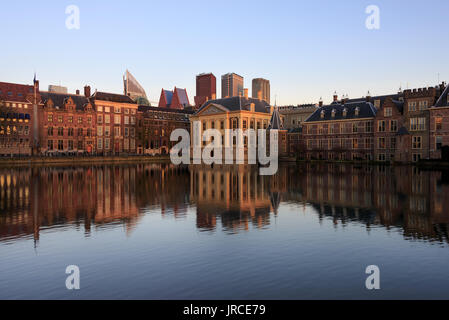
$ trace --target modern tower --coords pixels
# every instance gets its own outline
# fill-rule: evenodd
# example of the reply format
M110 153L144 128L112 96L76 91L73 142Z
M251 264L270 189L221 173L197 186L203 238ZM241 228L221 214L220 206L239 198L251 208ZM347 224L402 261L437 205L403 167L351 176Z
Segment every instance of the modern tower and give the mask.
M196 76L196 89L195 104L197 108L201 107L204 103L210 100L216 99L216 77L211 73L206 74L204 73Z
M271 103L270 92L270 81L262 78L257 78L252 80L252 97L258 99L260 99L265 101L269 104Z
M230 97L239 96L243 95L244 89L244 81L243 77L237 74L233 73L229 73L222 76L222 98Z

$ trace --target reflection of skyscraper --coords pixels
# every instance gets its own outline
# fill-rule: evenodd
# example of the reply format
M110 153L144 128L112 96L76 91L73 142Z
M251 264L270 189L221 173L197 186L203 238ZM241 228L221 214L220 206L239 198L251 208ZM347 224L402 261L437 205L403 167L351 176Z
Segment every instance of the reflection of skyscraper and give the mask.
M222 98L238 96L242 96L243 95L244 87L244 81L243 77L237 74L233 73L229 73L222 76Z
M255 79L253 79L252 84L252 97L254 98L263 100L270 104L270 81L265 79L259 78Z

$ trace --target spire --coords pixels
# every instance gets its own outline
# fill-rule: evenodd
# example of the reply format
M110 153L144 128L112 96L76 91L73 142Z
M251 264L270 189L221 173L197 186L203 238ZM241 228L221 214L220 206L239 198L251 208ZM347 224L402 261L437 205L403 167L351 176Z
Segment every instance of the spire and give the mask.
M270 121L270 126L269 124L268 130L282 130L284 129L279 112L277 107L275 107L273 113L272 117Z

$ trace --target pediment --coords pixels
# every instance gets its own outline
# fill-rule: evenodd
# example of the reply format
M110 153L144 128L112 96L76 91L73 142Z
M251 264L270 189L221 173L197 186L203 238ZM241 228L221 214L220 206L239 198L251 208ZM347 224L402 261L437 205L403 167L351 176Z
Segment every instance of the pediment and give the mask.
M230 111L226 108L220 105L215 104L211 104L208 106L197 115L204 115L219 114L226 113Z

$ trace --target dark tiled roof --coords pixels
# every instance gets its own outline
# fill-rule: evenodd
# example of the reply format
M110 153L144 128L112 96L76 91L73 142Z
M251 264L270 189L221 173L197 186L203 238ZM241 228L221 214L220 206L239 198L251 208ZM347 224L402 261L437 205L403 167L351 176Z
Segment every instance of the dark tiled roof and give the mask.
M73 100L76 106L76 110L80 110L80 111L84 110L85 106L89 103L89 99L84 96L80 95L68 94L53 93L47 92L41 92L42 103L46 104L50 98L52 102L54 107L64 108L66 102L70 97Z
M269 109L270 105L263 100L256 99L252 98L248 98L236 96L236 97L225 98L221 99L211 100L207 101L198 111L199 112L211 104L215 104L220 105L224 107L230 111L245 110L250 111L250 104L253 103L255 104L255 112L265 113L269 113Z
M270 125L269 125L268 129L277 130L282 130L284 129L280 116L278 109L276 108L273 112L272 117L270 121Z
M141 112L156 111L174 113L188 114L192 114L194 113L193 110L177 109L168 108L160 107L154 107L141 105L141 106L138 107L138 111Z
M392 100L392 101L395 105L399 112L402 114L404 109L404 101Z
M118 94L109 93L101 92L96 92L92 95L91 99L95 100L108 101L112 102L123 103L136 104L136 102L132 100L129 96Z
M180 104L184 106L188 106L189 104L188 96L187 93L186 89L182 89L176 88L176 90L179 100Z
M0 82L0 100L6 101L23 102L33 102L27 100L27 96L34 93L34 87L30 85L26 85L10 83ZM39 92L36 93L39 94Z
M360 102L341 104L333 104L326 106L321 107L310 116L306 121L307 122L319 121L342 120L348 119L367 118L374 118L377 111L373 104L365 101L366 102ZM343 116L343 112L346 108L347 112L346 116ZM334 118L331 114L334 109L335 113ZM358 115L356 115L356 111L357 107L359 111ZM321 116L322 112L324 112L324 117Z
M403 95L402 93L395 93L397 94L393 94L377 96L370 97L369 102L373 103L373 105L376 100L380 100L381 107L387 98L391 98L393 100L399 101L400 98L404 96ZM345 102L347 103L364 102L366 102L366 97L361 97L363 98L359 98L349 99ZM335 102L331 104L337 104L341 102L339 102L335 103Z
M166 100L166 102L168 106L171 105L173 96L173 92L169 90L164 90L163 89Z
M435 107L439 107L448 106L449 104L449 85L447 85L443 92L437 101L435 105Z

